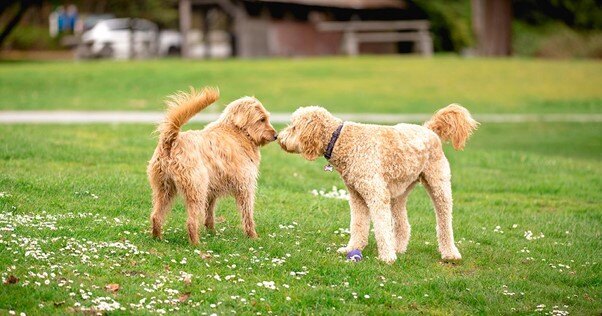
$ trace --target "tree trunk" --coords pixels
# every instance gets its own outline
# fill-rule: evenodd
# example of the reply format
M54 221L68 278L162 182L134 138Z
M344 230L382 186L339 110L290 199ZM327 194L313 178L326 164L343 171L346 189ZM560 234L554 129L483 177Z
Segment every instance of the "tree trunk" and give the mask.
M132 60L136 58L135 41L135 34L134 19L129 17L128 21L129 41L129 59Z
M512 11L511 0L472 0L472 18L474 32L477 40L477 51L480 56L507 56L512 53L511 46L511 31Z
M179 19L180 23L181 43L181 54L183 58L189 58L189 50L188 36L191 26L191 21L192 9L190 0L179 0Z
M206 9L202 11L203 15L202 28L203 39L203 43L205 52L204 53L204 58L209 60L212 56L211 55L211 43L209 35L210 33L209 9Z

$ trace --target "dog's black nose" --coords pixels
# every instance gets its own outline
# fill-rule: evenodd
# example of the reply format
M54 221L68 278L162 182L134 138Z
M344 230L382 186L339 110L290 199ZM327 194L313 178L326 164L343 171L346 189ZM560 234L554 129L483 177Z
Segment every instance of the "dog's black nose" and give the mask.
M275 135L274 133L274 140L277 140L278 136L277 132Z

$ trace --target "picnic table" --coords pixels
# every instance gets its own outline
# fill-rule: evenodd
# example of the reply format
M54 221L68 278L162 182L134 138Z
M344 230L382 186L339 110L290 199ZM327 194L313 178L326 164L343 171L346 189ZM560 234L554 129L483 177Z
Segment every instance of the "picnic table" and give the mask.
M414 51L426 56L431 56L433 53L433 42L429 31L430 25L429 21L425 20L406 20L404 21L359 21L337 22L322 22L317 24L318 30L328 32L343 32L343 41L342 46L346 54L354 56L359 54L359 43L414 42Z

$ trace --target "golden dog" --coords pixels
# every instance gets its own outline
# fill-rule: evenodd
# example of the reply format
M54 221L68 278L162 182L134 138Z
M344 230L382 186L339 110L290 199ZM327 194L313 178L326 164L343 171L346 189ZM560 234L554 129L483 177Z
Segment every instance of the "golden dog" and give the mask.
M214 210L217 199L225 195L233 194L242 217L244 231L251 238L257 238L253 216L255 192L260 161L259 147L276 139L277 133L270 123L270 115L258 100L252 97L244 97L231 103L226 107L218 120L209 124L202 130L180 132L181 126L197 113L219 99L219 91L212 88L205 88L199 92L192 89L190 93L181 92L171 97L168 102L169 108L164 122L160 124L158 130L160 134L158 145L148 165L147 171L153 194L153 210L151 215L152 235L160 239L165 216L171 208L171 203L178 192L184 196L187 213L187 226L189 239L192 244L199 244L199 220L203 219L207 229L214 230Z

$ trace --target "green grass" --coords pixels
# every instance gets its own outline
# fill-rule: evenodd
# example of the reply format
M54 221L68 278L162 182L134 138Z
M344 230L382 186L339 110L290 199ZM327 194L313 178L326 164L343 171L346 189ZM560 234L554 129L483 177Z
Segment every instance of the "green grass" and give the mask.
M598 61L549 61L522 59L462 59L454 57L438 57L430 59L399 57L364 57L356 59L342 58L260 60L193 61L172 60L128 62L20 62L0 62L0 109L77 109L162 110L164 97L189 86L218 85L222 92L221 105L244 95L255 95L273 112L292 111L299 106L317 104L322 105L335 112L432 112L452 102L462 103L475 113L602 113L602 64Z
M312 196L311 190L343 186L338 174L322 172L324 161L308 162L280 150L274 143L264 148L256 207L259 240L245 239L233 201L227 198L218 205L217 216L223 216L215 235L203 233L200 247L189 246L184 228L185 210L179 201L167 222L164 241L150 239L148 219L152 203L144 169L156 143L151 125L0 125L0 273L3 283L16 276L17 284L0 284L0 315L12 310L30 315L71 314L115 300L123 309L110 314L145 314L158 312L267 314L541 314L559 310L577 314L598 314L602 309L602 271L600 263L602 220L602 123L528 123L522 124L483 124L462 153L445 148L452 166L455 209L454 230L463 260L456 264L442 263L436 250L435 218L428 198L421 186L412 193L408 206L412 232L409 250L392 267L377 261L373 236L360 264L347 263L335 250L347 242L349 215L347 201ZM243 95L257 95L272 112L291 111L301 105L320 104L336 112L431 112L451 102L461 102L474 113L602 113L602 63L595 61L549 61L518 59L486 59L378 57L277 60L98 62L0 62L0 109L161 110L164 96L192 85L218 85L223 93L220 106ZM120 284L116 294L105 290L106 284ZM257 285L272 280L276 290ZM211 253L213 258L202 258L198 252ZM529 231L538 238L531 240L524 236Z
M200 247L189 246L184 229L184 209L179 201L167 223L164 242L149 238L150 191L146 182L145 167L155 145L151 125L93 125L89 126L33 125L0 125L0 226L0 272L4 281L12 274L20 280L15 284L0 285L0 313L12 310L30 315L71 314L80 308L98 305L98 296L118 301L125 310L113 314L146 313L158 310L198 313L285 314L537 314L559 309L578 315L597 314L602 310L602 272L600 259L602 220L602 160L602 124L484 124L462 153L447 149L453 172L455 236L464 259L458 264L441 263L436 249L435 218L425 191L419 187L410 197L408 208L413 231L408 251L391 267L376 260L376 246L372 238L361 263L348 263L334 251L349 238L341 229L349 225L348 205L345 201L312 196L310 190L343 185L337 174L321 172L324 161L308 162L280 150L274 143L264 148L256 207L259 240L247 240L239 228L240 222L231 199L220 202L216 216L225 216L215 235L203 233ZM254 88L252 81L265 91L286 85L261 76L272 66L263 61L223 63L233 76L237 64L262 71L237 89L222 88L227 96ZM157 78L139 78L145 82L157 81L157 91L135 91L134 95L160 95L181 85L159 77L162 67L153 62L143 65L157 70ZM386 64L427 65L431 61L392 59L358 61L386 69ZM119 104L109 91L102 90L81 100L100 106L104 97L111 106ZM327 89L294 101L335 100L334 92ZM106 62L73 66L111 73ZM292 93L300 97L318 83L298 82L301 87ZM20 73L41 72L30 65L13 65ZM103 288L109 283L118 283L121 289L113 295ZM202 259L194 250L214 251L211 259ZM275 281L276 291L256 285L264 281ZM289 98L286 91L273 91L273 100ZM221 79L201 80L208 75L198 70L199 82L219 83ZM70 104L65 90L48 101L63 100ZM168 303L184 293L191 293L185 302ZM450 92L435 91L424 98L440 98ZM192 275L190 284L181 280L181 270ZM524 237L526 230L544 238L533 240ZM192 66L180 80L189 80L194 72ZM292 61L292 65L312 64L319 61ZM206 63L188 63L198 68L213 67ZM521 63L513 61L494 61L493 65ZM529 62L530 67L544 67L544 62ZM443 60L444 69L459 61ZM593 64L574 63L584 71ZM500 98L518 103L514 94ZM187 62L168 62L171 66L182 67ZM42 64L40 68L48 70L61 67ZM25 105L34 100L13 98ZM132 307L143 299L145 308ZM315 77L323 83L328 73ZM343 59L331 61L336 64L349 63ZM590 98L600 92L577 97ZM8 88L1 84L3 97ZM307 273L291 276L291 271ZM130 63L119 68L132 69ZM482 60L466 63L485 64ZM351 68L342 73L356 73Z

